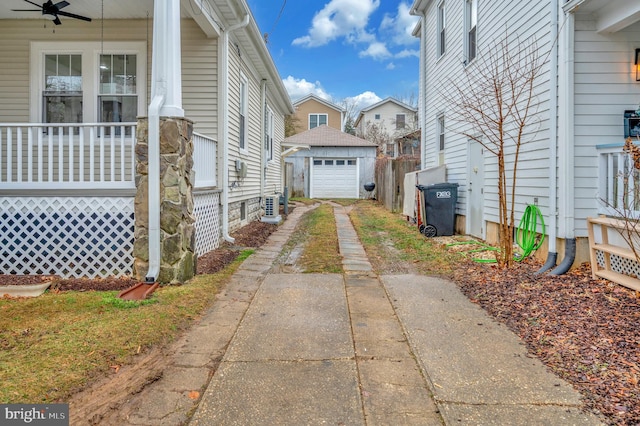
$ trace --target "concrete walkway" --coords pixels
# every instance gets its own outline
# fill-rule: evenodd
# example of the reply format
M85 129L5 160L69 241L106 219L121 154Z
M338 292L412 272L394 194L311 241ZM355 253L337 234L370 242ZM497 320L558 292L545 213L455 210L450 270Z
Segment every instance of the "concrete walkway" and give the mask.
M146 394L138 409L127 415L128 424L176 425L185 422L193 403L187 397L187 391L207 387L191 419L190 425L470 425L600 425L597 418L581 412L579 395L566 383L547 371L537 359L528 356L521 340L461 294L455 284L441 279L415 275L375 276L343 206L334 208L345 274L293 274L271 273L271 268L306 207L297 207L264 247L245 261L205 318L177 345L176 361ZM210 382L207 373L215 359L222 359Z

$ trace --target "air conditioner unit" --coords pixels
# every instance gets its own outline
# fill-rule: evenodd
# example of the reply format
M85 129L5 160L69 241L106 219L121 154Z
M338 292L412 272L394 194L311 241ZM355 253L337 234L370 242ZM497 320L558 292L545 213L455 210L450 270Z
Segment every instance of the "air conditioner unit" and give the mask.
M279 214L279 195L273 195L265 197L265 217L270 218L276 218Z

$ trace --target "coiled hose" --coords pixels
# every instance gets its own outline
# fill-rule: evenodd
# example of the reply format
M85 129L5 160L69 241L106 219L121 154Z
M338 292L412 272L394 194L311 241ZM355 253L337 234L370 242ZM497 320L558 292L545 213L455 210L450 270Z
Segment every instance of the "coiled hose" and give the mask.
M528 205L524 212L519 225L516 231L516 242L523 251L523 252L517 255L514 260L521 261L541 246L544 240L545 232L545 227L544 220L539 208L535 205ZM538 231L538 221L542 228ZM539 233L541 237L537 242Z

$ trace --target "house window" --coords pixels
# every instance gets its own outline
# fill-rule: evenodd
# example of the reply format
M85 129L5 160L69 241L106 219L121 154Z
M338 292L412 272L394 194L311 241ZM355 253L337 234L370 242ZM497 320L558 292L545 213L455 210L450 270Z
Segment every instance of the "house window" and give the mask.
M438 57L444 55L445 51L445 46L446 46L445 42L446 38L445 36L446 32L445 27L445 3L443 0L438 6L437 18L438 42L437 51Z
M440 152L444 151L445 147L445 122L444 115L442 115L437 118L438 124L438 149Z
M312 129L321 125L327 125L328 118L328 114L309 114L309 129Z
M241 74L240 84L239 101L239 146L241 150L247 150L247 139L248 117L248 81L244 74Z
M274 119L272 110L268 107L266 108L265 129L265 157L267 161L273 160L273 145L274 123Z
M477 0L465 0L465 17L466 39L465 38L467 62L468 64L476 57L477 39L476 31L477 27Z
M405 121L405 114L397 114L396 117L396 129L404 129L405 127L406 122Z
M31 42L30 83L32 88L30 96L30 120L34 122L61 123L135 122L137 116L146 114L146 74L146 42L109 42L102 45L98 42L67 42L62 45L58 42Z
M45 64L43 102L43 118L45 123L83 123L83 103L82 56L78 54L47 54L44 58Z
M137 56L128 54L104 54L100 56L100 65L99 67L100 79L98 99L99 119L102 122L132 122L136 121L138 100L137 93Z
M380 114L375 114L374 118L376 119L374 120L380 120Z

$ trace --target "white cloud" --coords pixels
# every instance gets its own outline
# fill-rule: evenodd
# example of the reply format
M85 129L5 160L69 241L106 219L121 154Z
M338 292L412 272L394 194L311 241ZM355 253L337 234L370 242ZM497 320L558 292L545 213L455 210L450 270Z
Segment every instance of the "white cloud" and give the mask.
M323 89L319 81L314 82L309 82L305 79L297 79L292 76L289 76L282 80L285 87L291 99L295 101L295 100L312 93L326 100L331 100L331 96Z
M304 47L315 47L325 45L334 40L340 37L344 37L351 42L355 42L371 40L372 36L366 32L366 28L370 15L380 6L380 0L331 0L313 18L311 27L307 35L293 40L292 45L300 45Z
M395 64L392 62L390 62L386 67L387 70L392 70L396 68Z
M349 104L354 104L354 111L357 111L359 113L360 110L383 100L373 92L369 91L366 91L362 93L353 97L348 97L344 100Z
M395 54L394 57L399 58L404 58L414 56L419 58L419 50L405 49Z
M367 49L359 52L359 57L370 57L376 60L382 60L388 58L392 56L384 43L378 42L376 41L371 43Z
M410 7L408 3L401 2L398 7L396 16L385 15L380 25L380 31L389 35L389 37L394 44L399 46L414 44L420 42L417 38L412 36L412 32L420 17L410 15Z

